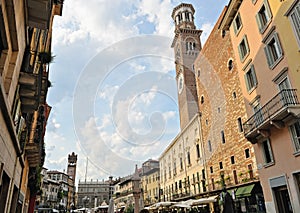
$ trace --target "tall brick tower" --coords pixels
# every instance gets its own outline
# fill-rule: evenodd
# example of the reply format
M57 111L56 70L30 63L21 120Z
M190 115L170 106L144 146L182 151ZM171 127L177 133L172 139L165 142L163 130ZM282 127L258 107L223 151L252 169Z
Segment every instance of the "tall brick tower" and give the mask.
M195 76L193 69L193 64L195 60L201 49L200 34L201 36L202 31L196 29L194 22L194 14L195 10L191 4L182 3L174 8L172 13L172 17L174 21L175 25L175 35L171 46L174 50L175 55L176 73L176 77L178 89L178 99L180 118L180 125L182 130L185 127L198 111L198 104L197 92L196 87Z
M71 155L68 155L68 162L67 173L72 180L75 181L76 174L77 158L77 154L76 156L74 152L73 151Z

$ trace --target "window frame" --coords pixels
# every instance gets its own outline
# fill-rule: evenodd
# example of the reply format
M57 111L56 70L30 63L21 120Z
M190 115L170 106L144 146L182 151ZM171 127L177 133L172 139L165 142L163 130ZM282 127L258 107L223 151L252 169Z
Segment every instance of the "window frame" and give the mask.
M224 130L222 130L221 133L221 139L223 145L224 143L225 145L226 141Z
M241 63L242 61L243 63L249 54L250 52L250 49L248 43L247 37L248 36L244 35L238 46L238 50ZM244 43L243 45L242 47L242 43ZM243 51L247 50L246 51L246 52Z
M271 22L271 21L273 17L272 13L269 6L268 1L265 0L258 11L255 17L256 17L256 20L259 30L260 33L263 34ZM261 11L263 8L264 7L265 9L263 14ZM264 21L264 18L268 19ZM266 16L263 16L264 15Z
M240 133L244 132L243 124L241 116L240 118L239 116L237 120L238 126L238 130Z
M265 139L260 142L260 146L262 150L261 149L262 153L264 162L263 163L264 167L267 167L273 165L275 162L273 153L271 145L269 138L267 138ZM266 151L268 151L269 157L270 157L270 161L268 163L267 160ZM268 150L265 149L264 145L265 141L268 149Z
M289 130L291 138L293 145L294 151L296 155L300 155L300 119L290 125L289 126ZM299 130L298 134L297 131L295 127L295 125L299 125L298 128L298 132ZM297 140L299 141L296 141Z
M245 72L244 77L247 90L249 94L257 87L258 83L256 74L255 69L253 64L251 64L248 70Z
M264 41L265 45L264 50L268 65L270 69L274 69L278 63L282 60L284 55L281 43L277 32L274 32L270 34L270 36L266 39ZM276 52L276 56L275 54Z
M211 140L208 140L208 148L209 152L212 152L212 147Z
M233 27L235 35L238 35L241 30L243 26L243 25L240 13L238 12L233 21ZM238 24L237 20L239 20L239 24L241 25L237 26L237 22Z
M285 15L288 16L289 19L291 23L293 31L295 35L296 40L298 44L299 50L300 48L300 1L295 1L295 2L288 11ZM296 15L295 19L293 19L292 15Z

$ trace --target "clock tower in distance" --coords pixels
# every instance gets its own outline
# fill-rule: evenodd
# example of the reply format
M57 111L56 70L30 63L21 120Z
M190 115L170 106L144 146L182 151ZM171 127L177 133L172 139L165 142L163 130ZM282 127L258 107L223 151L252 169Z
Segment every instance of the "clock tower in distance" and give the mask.
M193 70L193 64L199 53L201 49L201 45L200 36L203 30L197 30L194 23L194 14L195 10L191 4L182 3L173 9L172 15L175 25L175 35L171 46L174 50L176 71L176 77L178 93L178 101L180 117L180 126L182 131L190 121L195 115L198 111L198 101L196 85L195 74Z
M67 173L72 180L75 181L76 174L77 160L77 154L76 156L74 152L73 151L71 155L68 155L68 160Z

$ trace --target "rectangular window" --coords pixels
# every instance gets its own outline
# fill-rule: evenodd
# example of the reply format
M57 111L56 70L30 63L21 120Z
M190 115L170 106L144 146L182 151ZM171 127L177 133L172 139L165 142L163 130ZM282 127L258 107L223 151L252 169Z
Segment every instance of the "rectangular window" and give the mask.
M299 2L290 10L289 17L290 21L291 21L294 33L299 46L300 48L300 2Z
M210 169L210 173L213 173L213 167L211 165Z
M212 147L210 139L208 142L208 146L209 152L212 152Z
M180 169L183 170L183 161L181 156L180 159Z
M238 184L238 181L237 174L236 170L233 170L234 183L237 184Z
M293 143L294 143L294 148L296 152L300 152L300 120L299 120L293 124L289 127Z
M256 16L256 20L261 34L262 33L266 30L266 29L268 25L269 24L272 17L272 15L267 1L264 1L263 5L261 7Z
M187 155L187 159L188 165L191 165L190 152L188 150Z
M300 173L296 173L295 175L294 173L294 176L296 187L298 191L299 194L300 192Z
M196 144L196 150L197 158L200 158L200 148L199 144Z
M231 164L235 164L235 160L234 156L231 156Z
M250 164L246 167L248 167L249 178L252 180L254 177L253 169L251 164Z
M224 131L222 129L221 133L222 143L224 144L226 142L225 137Z
M219 168L222 169L223 169L223 166L222 162L219 162Z
M248 41L247 43L247 38L245 35L242 40L238 46L238 49L239 55L241 62L243 62L248 54L250 50L249 51Z
M245 157L248 158L250 157L250 152L249 148L247 149L245 149Z
M174 168L173 172L174 170L174 175L178 174L177 173L176 168L176 162L174 162Z
M242 27L242 22L241 18L240 13L238 13L233 22L234 32L235 34L239 34L238 33Z
M277 33L273 33L266 41L265 43L266 45L264 49L267 59L268 64L271 69L273 69L277 64L279 62L283 55L283 53Z
M238 128L239 132L243 132L243 128L242 119L239 117L237 120L238 124Z
M264 140L261 144L261 148L263 153L264 161L265 164L270 164L274 162L273 156L271 148L270 142L267 138L267 140Z
M257 80L255 72L254 65L251 65L249 69L245 74L244 76L247 89L248 92L251 92L257 85Z

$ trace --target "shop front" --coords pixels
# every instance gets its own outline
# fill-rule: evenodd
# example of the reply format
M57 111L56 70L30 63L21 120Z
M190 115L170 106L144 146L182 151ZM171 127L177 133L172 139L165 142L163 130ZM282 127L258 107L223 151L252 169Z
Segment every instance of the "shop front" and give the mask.
M245 186L240 187L236 189L234 194L235 200L234 198L235 204L235 209L236 213L265 213L266 211L264 199L262 189L259 183L252 183L252 184Z

